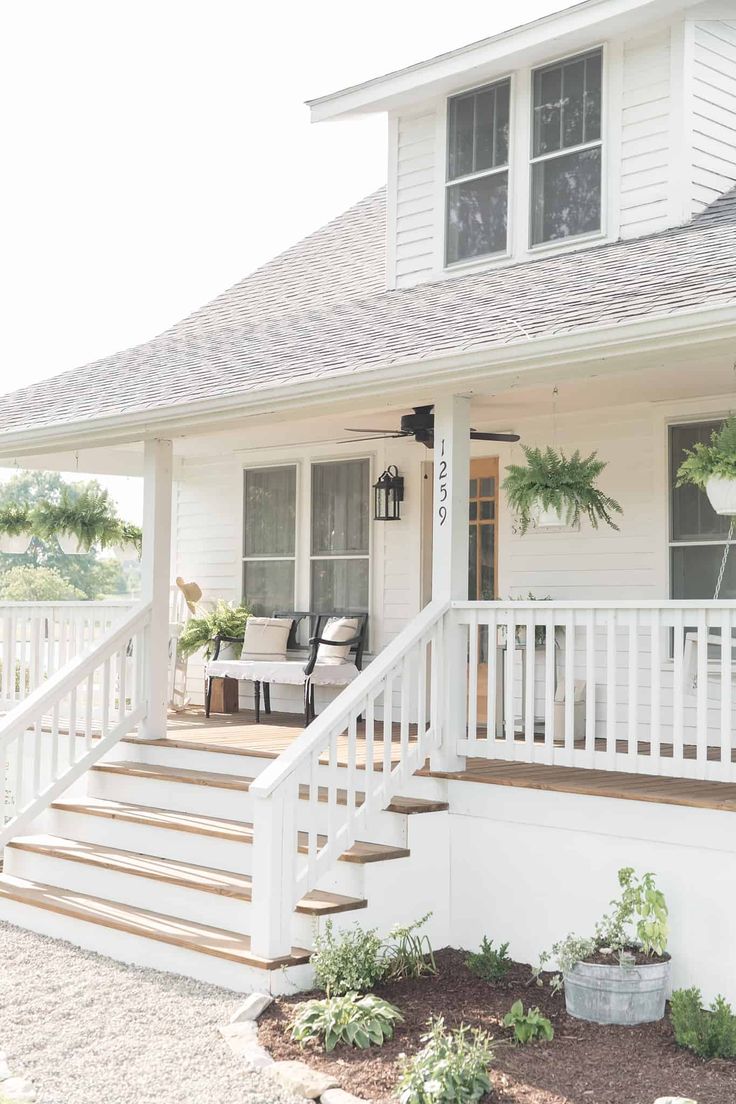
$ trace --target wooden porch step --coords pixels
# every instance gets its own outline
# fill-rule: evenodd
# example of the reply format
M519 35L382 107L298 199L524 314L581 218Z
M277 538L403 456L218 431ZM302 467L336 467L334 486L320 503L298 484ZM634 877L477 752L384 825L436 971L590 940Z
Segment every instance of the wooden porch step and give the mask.
M84 802L63 799L52 803L52 808L60 811L102 817L150 826L220 838L244 844L253 844L253 826L249 823L224 820L196 814L190 814L107 800L88 798ZM356 863L367 863L407 857L410 853L408 849L389 845L359 841L339 857L341 861ZM307 852L306 835L299 833L298 849L302 854Z
M248 792L255 779L252 777L211 772L124 760L99 763L90 769L97 772L162 781L214 787ZM447 810L447 803L420 798L396 796L387 807L387 811L405 815ZM328 802L328 789L320 786L318 790L318 800L324 803ZM337 790L337 803L343 805L347 804L347 790ZM300 799L309 799L309 786L301 785L299 793ZM363 791L355 793L356 805L361 805L366 797Z
M251 953L249 936L155 913L88 895L2 874L0 878L0 901L9 900L122 932L230 961L242 965L270 971L280 968L307 964L311 953L303 948L292 948L291 954L272 959L264 959Z
M100 869L146 878L190 889L222 895L249 902L252 898L252 880L249 875L213 869L183 862L130 852L102 845L76 841L49 835L37 835L15 838L8 846L17 850L84 864ZM329 892L316 890L307 894L296 906L297 912L315 916L325 916L367 907L367 900Z

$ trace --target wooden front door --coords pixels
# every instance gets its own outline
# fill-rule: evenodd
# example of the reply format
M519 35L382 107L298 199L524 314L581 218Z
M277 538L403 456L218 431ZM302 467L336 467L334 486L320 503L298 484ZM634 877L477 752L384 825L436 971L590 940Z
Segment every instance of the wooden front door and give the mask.
M498 457L471 459L469 489L469 551L468 596L470 600L490 601L497 597L498 559L497 519L498 513ZM478 722L484 725L487 721L487 663L489 643L487 629L479 629L478 710Z

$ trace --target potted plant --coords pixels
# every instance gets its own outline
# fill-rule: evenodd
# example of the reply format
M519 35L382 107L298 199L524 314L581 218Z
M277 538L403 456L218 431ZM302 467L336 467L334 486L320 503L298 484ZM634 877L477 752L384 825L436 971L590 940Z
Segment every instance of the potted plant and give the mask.
M123 563L140 558L142 547L142 531L139 526L126 522L120 522L118 536L113 548L114 554L119 563Z
M606 463L598 459L595 452L584 458L577 449L569 459L563 452L549 447L542 449L522 446L527 463L523 465L509 465L503 485L510 505L518 516L522 535L527 532L530 524L539 527L559 527L578 524L582 515L586 515L595 529L602 520L614 529L619 529L610 515L622 512L619 504L600 490L595 484Z
M0 552L8 554L23 554L28 551L33 536L30 512L27 504L12 502L0 507Z
M704 488L713 508L719 515L736 516L736 416L730 416L720 429L712 432L710 445L698 441L687 453L677 472L677 487L689 484Z
M219 636L238 637L242 640L245 632L245 626L251 610L245 605L218 600L212 608L188 620L179 636L178 649L182 658L187 658L203 648L206 659L211 658L215 638ZM242 645L223 643L220 649L219 659L239 659Z
M58 502L45 501L38 504L34 516L34 529L45 541L56 537L62 551L67 554L84 554L89 552L94 544L103 548L114 545L120 534L120 523L114 512L109 497L105 491L90 487L77 494L64 486Z
M666 952L668 936L668 911L664 895L657 887L651 872L639 877L632 868L626 867L617 872L622 895L610 903L612 910L599 921L592 937L568 936L551 949L562 973L567 1011L571 1016L591 1022L633 1025L663 1019L670 978L670 957Z

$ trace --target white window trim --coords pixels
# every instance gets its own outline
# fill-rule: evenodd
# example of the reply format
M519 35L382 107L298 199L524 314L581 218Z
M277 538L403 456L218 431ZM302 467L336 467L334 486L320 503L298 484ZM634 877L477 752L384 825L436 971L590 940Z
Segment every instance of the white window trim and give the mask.
M308 487L307 495L309 507L308 518L308 527L306 531L308 550L307 576L305 593L309 595L309 605L304 608L312 609L311 572L313 561L364 560L368 562L368 596L367 607L371 606L372 582L372 504L371 493L373 478L373 466L371 456L356 456L313 458L307 462L308 466L305 476ZM343 553L329 554L312 552L311 538L312 494L312 470L314 466L328 464L343 464L364 460L368 465L368 550L364 553ZM351 604L351 609L357 608Z
M276 462L265 462L249 463L243 465L241 480L241 517L240 521L241 541L241 554L239 590L241 595L241 601L245 600L244 585L245 567L246 563L267 562L294 562L294 596L296 600L297 588L297 570L299 539L299 521L298 512L299 494L301 473L299 464L292 461ZM278 469L276 468L290 468L295 470L295 528L294 553L290 555L245 555L245 536L246 514L245 493L246 475L249 471Z
M599 44L583 51L561 57L529 70L529 158L528 171L529 189L527 209L528 213L527 248L531 254L555 246L590 241L606 237L608 198L608 162L606 140L609 129L607 122L609 118L608 107L608 78L609 66L605 44ZM576 60L586 58L598 52L601 56L601 114L599 139L539 155L534 155L534 77L537 72L557 67ZM600 225L595 231L533 243L533 180L534 166L551 160L597 148L601 149Z

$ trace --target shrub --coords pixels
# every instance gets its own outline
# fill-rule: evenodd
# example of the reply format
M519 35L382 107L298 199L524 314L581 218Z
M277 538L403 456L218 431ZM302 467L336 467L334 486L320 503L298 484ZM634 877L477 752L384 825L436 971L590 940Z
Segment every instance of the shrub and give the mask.
M291 1026L291 1038L300 1043L313 1039L323 1040L326 1052L331 1052L339 1044L354 1046L365 1049L372 1045L380 1046L387 1039L392 1037L395 1023L404 1020L399 1011L388 1002L372 994L362 995L352 992L339 996L334 996L319 1000L311 1000L299 1006Z
M698 988L674 990L671 998L670 1015L676 1042L679 1046L691 1049L702 1058L736 1058L736 1018L730 1006L721 995L716 998L709 1010L702 1007L702 995Z
M455 1031L446 1031L443 1017L429 1021L427 1033L422 1036L423 1048L411 1058L404 1058L397 1093L401 1104L473 1104L491 1089L488 1069L493 1060L492 1038L485 1032L462 1025Z
M38 601L47 602L80 600L85 598L84 593L75 587L54 568L48 567L36 567L29 564L22 564L4 571L0 577L0 598L5 601L20 602Z
M497 950L493 946L493 941L484 936L482 940L480 950L470 954L466 960L466 964L469 970L483 980L491 982L499 981L505 977L513 963L508 955L508 942L500 944Z
M368 992L385 976L386 964L382 942L375 929L364 930L357 923L353 929L334 935L332 920L327 920L324 933L315 938L315 950L311 957L317 986L331 997L356 992Z
M418 930L425 924L432 914L428 913L412 924L404 926L395 926L388 935L391 941L385 949L386 977L391 980L401 980L437 974L437 969L431 944L427 936L418 934Z
M550 1021L542 1015L538 1007L530 1008L525 1014L522 1001L516 1000L502 1022L505 1026L513 1029L515 1041L523 1045L541 1039L551 1041L554 1036L554 1030Z

